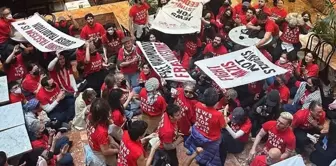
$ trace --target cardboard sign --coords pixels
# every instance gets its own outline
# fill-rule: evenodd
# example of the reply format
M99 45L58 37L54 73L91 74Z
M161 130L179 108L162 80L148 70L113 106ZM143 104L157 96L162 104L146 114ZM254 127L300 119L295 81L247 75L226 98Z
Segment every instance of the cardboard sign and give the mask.
M166 80L179 81L179 82L190 81L194 81L187 71L185 70L177 59L174 54L167 45L163 43L153 42L141 42L137 41L136 43L143 53L149 63L157 74L162 78Z
M196 65L212 79L222 88L230 88L250 83L268 78L274 76L286 73L287 70L275 65L271 62L254 46L243 49L228 54L222 55L207 59L195 62Z
M171 0L159 11L151 26L151 28L155 29L164 33L171 34L187 34L191 33L200 32L201 26L201 22L203 6L203 2L188 0Z
M17 21L12 23L13 27L20 33L35 47L42 52L51 52L59 50L66 50L73 49L77 48L81 46L85 43L85 41L75 38L64 33L58 30L49 24L42 18L37 14L36 14L31 17L25 20Z

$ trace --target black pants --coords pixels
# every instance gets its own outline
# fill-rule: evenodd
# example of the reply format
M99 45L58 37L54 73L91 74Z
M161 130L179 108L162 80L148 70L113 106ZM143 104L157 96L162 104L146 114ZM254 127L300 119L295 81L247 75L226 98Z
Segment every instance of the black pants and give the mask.
M234 153L232 154L241 153L244 149L245 145L246 144L237 139L234 139L226 129L223 129L221 134L222 138L220 146L220 155L221 161L223 164L223 166L226 160L227 154L228 153Z
M97 96L100 96L101 91L100 93L101 86L104 82L105 77L108 73L107 71L102 69L102 70L99 71L91 74L86 77L87 84L86 88L91 88L95 90L97 94Z
M295 127L294 132L296 139L296 152L300 154L301 153L304 151L304 147L310 143L310 139L307 137L307 133L311 134L312 135L318 133L317 131L313 129L309 130L299 129L301 128L296 128Z
M177 152L176 149L171 150L167 150L159 149L155 152L153 163L152 165L155 166L165 166L166 164L170 164L172 166L178 166L179 164L177 156Z

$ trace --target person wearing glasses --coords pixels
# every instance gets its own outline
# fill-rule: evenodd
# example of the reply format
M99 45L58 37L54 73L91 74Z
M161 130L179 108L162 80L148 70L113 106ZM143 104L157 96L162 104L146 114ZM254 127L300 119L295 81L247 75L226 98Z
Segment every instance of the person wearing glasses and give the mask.
M268 134L268 138L266 142L265 146L262 152L257 153L259 154L265 154L272 148L279 148L282 154L281 157L282 160L287 158L291 156L292 152L294 152L294 151L296 147L296 139L294 134L291 128L291 124L293 119L293 115L288 112L282 112L277 120L272 120L267 122L262 125L262 129L259 132L250 151L249 155L249 159L251 159L257 154L256 152L256 148L257 146L265 135Z

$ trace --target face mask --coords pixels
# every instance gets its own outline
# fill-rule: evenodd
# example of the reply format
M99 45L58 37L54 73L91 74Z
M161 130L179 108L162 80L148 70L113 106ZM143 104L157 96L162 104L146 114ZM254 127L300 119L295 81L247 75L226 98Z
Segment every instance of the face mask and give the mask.
M282 64L286 63L286 59L282 57L281 56L279 60L280 64Z
M7 15L6 19L11 20L9 19L13 19L12 14L8 14L10 15Z
M126 80L122 80L120 84L122 86L126 86L127 84L126 85Z
M13 93L17 94L21 94L22 93L21 88L16 88L16 89Z
M274 86L277 87L281 86L280 85L279 81L275 80L274 82Z
M32 73L34 76L40 75L39 74L39 70L37 70Z
M114 31L113 30L109 30L107 31L109 35L113 35Z
M309 18L303 18L304 22L308 22L309 20Z

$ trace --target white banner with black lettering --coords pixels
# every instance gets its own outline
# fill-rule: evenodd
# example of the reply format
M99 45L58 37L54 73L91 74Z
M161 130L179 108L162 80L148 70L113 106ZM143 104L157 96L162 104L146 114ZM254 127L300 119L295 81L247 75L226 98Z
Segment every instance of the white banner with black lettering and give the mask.
M283 74L287 72L287 70L275 65L271 62L254 46L243 49L228 54L222 55L207 59L195 62L196 65L212 79L222 88L230 88L250 83L268 78L277 75Z
M17 21L12 23L13 27L27 40L35 47L42 52L51 52L59 50L66 50L73 49L77 48L81 46L86 42L84 41L79 39L68 35L58 30L46 22L42 17L37 14L34 14L33 16L25 20Z
M200 32L201 26L201 22L203 6L203 3L195 0L171 0L160 10L154 20L151 24L151 28L155 29L164 33L171 34L187 34L191 33Z
M143 53L149 63L158 75L162 78L166 80L177 81L181 82L188 81L194 81L187 71L185 70L177 59L174 54L166 44L157 42L141 42L137 41L136 43Z

